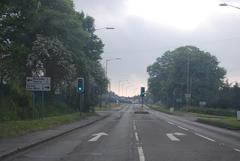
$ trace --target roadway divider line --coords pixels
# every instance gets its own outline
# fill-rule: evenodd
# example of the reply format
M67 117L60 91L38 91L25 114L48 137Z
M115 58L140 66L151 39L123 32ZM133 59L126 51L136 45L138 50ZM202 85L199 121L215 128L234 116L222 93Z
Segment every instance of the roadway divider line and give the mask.
M194 133L194 134L203 138L210 141L215 142L216 142L216 141L208 137L202 135L198 133Z
M142 147L138 147L138 151L139 159L141 161L145 161L145 156L144 155L143 148Z
M134 123L133 128L135 132L136 130L136 125Z
M181 126L177 126L177 127L186 131L190 130Z
M139 139L138 134L139 133L135 132L135 138L138 143L139 141Z
M234 148L235 151L240 152L240 149Z
M134 131L136 131L136 127L135 120L133 120L133 127Z
M176 125L172 122L170 122L168 121L169 124L174 125Z

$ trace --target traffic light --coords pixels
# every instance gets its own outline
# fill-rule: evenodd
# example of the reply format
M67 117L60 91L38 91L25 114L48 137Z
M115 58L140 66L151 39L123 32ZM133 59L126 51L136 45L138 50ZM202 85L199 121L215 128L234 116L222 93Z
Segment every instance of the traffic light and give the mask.
M84 91L84 78L78 78L77 81L77 92L79 93L83 93Z
M141 87L141 91L140 96L143 97L145 96L145 87Z

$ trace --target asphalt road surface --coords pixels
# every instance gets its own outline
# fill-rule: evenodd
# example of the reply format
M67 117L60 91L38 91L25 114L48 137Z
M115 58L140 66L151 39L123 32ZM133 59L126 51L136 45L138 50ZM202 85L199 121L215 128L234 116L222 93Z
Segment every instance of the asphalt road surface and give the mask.
M131 105L127 105L121 110L116 112L111 116L103 120L84 128L77 130L28 150L10 158L7 160L16 161L240 161L240 139L239 133L229 131L213 127L202 125L173 116L171 116L145 108L150 113L146 114L136 114L133 112L140 108L140 105L132 104Z

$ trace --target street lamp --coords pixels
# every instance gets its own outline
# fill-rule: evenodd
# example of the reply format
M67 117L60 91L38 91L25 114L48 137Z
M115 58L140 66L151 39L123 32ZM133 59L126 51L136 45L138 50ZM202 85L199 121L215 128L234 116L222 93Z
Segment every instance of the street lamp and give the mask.
M117 60L121 60L121 58L113 58L111 59L106 59L106 69L105 67L106 76L107 78L107 73L108 69L107 71L108 67L108 63L111 61Z
M107 78L107 73L108 63L111 61L117 60L121 60L121 58L113 58L111 59L106 59L106 66L105 73L106 71L106 76ZM111 92L110 85L110 79L107 86L107 91L109 91L110 90Z
M121 83L128 82L128 80L119 80L118 85L118 93L119 97L121 94L120 89L121 91L120 87L121 89Z
M126 97L128 97L128 90L130 87L134 87L134 85L132 84L128 86L126 86Z
M124 86L127 85L132 84L128 81L124 82L126 83L123 82L122 87L122 96L124 96Z
M232 7L238 9L240 9L240 7L239 7L225 3L222 3L218 5L221 6L227 6Z
M116 28L113 27L105 27L101 28L96 28L95 31L104 29L108 30L112 30Z

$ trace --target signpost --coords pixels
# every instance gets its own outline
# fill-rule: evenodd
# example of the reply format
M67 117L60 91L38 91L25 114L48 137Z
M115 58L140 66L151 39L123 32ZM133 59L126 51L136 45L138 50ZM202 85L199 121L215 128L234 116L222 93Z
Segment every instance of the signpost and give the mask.
M33 93L33 108L35 109L36 98L35 93L36 91L40 91L41 93L41 105L43 110L44 102L44 92L46 91L50 91L51 89L51 78L49 77L26 77L26 90L34 92ZM33 112L34 113L34 109ZM34 118L34 114L33 115Z
M49 77L27 77L26 80L26 90L31 91L50 91L51 89L51 78Z

